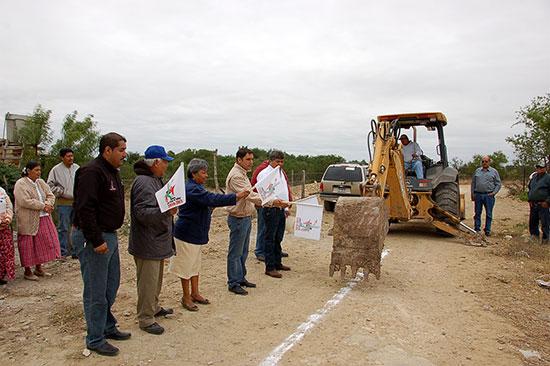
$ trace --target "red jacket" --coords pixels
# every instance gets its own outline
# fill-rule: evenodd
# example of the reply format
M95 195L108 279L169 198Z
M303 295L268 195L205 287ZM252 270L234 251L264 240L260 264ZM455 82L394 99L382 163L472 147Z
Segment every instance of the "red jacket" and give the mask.
M252 176L251 181L251 185L254 186L257 182L257 177L259 173L263 170L269 165L269 161L267 160L266 160L255 169ZM289 183L288 178L285 171L281 169L285 177L287 185L289 197L289 200L292 201L292 198L291 191Z

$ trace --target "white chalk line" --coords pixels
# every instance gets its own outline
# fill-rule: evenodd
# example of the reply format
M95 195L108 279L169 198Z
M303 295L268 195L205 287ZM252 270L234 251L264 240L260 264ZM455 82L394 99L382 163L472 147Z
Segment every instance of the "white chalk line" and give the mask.
M324 307L308 317L308 320L300 325L293 334L288 337L268 355L268 357L262 361L261 366L276 366L286 352L293 348L297 343L301 341L306 334L308 332L315 327L330 310L341 302L350 291L364 278L364 274L359 271L354 279L347 283L347 286L342 288L329 300L325 303ZM383 258L389 253L390 249L384 249L381 256Z

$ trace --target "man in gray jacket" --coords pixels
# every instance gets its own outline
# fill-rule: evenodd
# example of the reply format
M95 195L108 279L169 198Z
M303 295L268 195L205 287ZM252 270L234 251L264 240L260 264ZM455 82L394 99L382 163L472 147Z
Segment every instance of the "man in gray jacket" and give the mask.
M140 329L152 334L160 334L164 333L164 328L155 321L155 317L165 316L173 313L173 309L165 309L159 306L159 295L162 288L164 260L175 254L175 248L173 238L173 217L177 212L177 206L162 214L154 194L164 186L162 179L168 166L168 162L174 159L166 154L165 150L162 146L154 145L147 148L144 159L139 160L133 165L137 176L131 188L131 227L128 252L134 256L136 266L138 300L137 305L138 320Z

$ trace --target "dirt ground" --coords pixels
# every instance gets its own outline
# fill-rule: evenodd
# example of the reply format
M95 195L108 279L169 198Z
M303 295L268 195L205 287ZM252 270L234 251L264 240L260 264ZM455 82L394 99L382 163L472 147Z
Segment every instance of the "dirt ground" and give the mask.
M200 305L200 311L195 313L183 309L179 302L182 294L179 279L166 273L161 299L162 306L174 308L175 315L158 321L167 330L162 336L151 335L139 330L135 314L136 297L135 268L132 257L127 253L127 227L120 230L121 284L113 310L122 330L133 332L129 341L112 342L122 350L118 356L110 358L93 353L87 357L83 353L85 346L85 325L82 309L82 282L77 260L57 261L44 265L53 277L34 282L23 280L23 270L18 267L16 279L0 289L0 357L2 364L47 365L381 365L550 365L550 290L539 287L534 281L543 269L527 265L524 256L510 257L497 255L506 244L505 234L513 234L514 240L525 231L528 214L527 204L507 196L505 188L497 197L491 246L481 247L468 246L459 238L444 238L424 223L392 224L386 240L381 279L369 278L352 282L328 275L332 238L326 234L332 226L333 214L324 212L322 240L314 241L293 237L290 219L283 246L290 256L283 262L293 270L284 273L281 280L264 275L264 265L253 256L256 226L254 221L247 278L259 286L246 296L238 296L228 292L226 282L226 252L228 244L228 231L224 209L215 209L210 235L210 242L203 250L203 269L200 279L201 293L212 301L212 305ZM472 205L467 199L467 224L472 225ZM318 186L312 184L307 190L314 193ZM281 351L277 348L286 340L287 347ZM468 193L468 186L462 186L461 191Z

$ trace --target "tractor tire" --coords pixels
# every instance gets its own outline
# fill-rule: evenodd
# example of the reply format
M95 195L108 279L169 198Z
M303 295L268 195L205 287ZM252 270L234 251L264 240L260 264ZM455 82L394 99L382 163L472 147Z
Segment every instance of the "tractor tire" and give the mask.
M327 212L333 212L335 208L335 202L328 201L324 201L324 207Z
M454 182L441 183L441 184L436 187L434 194L434 199L438 206L452 214L456 216L460 216L460 211L459 207L460 203L460 199L459 188L458 183Z

